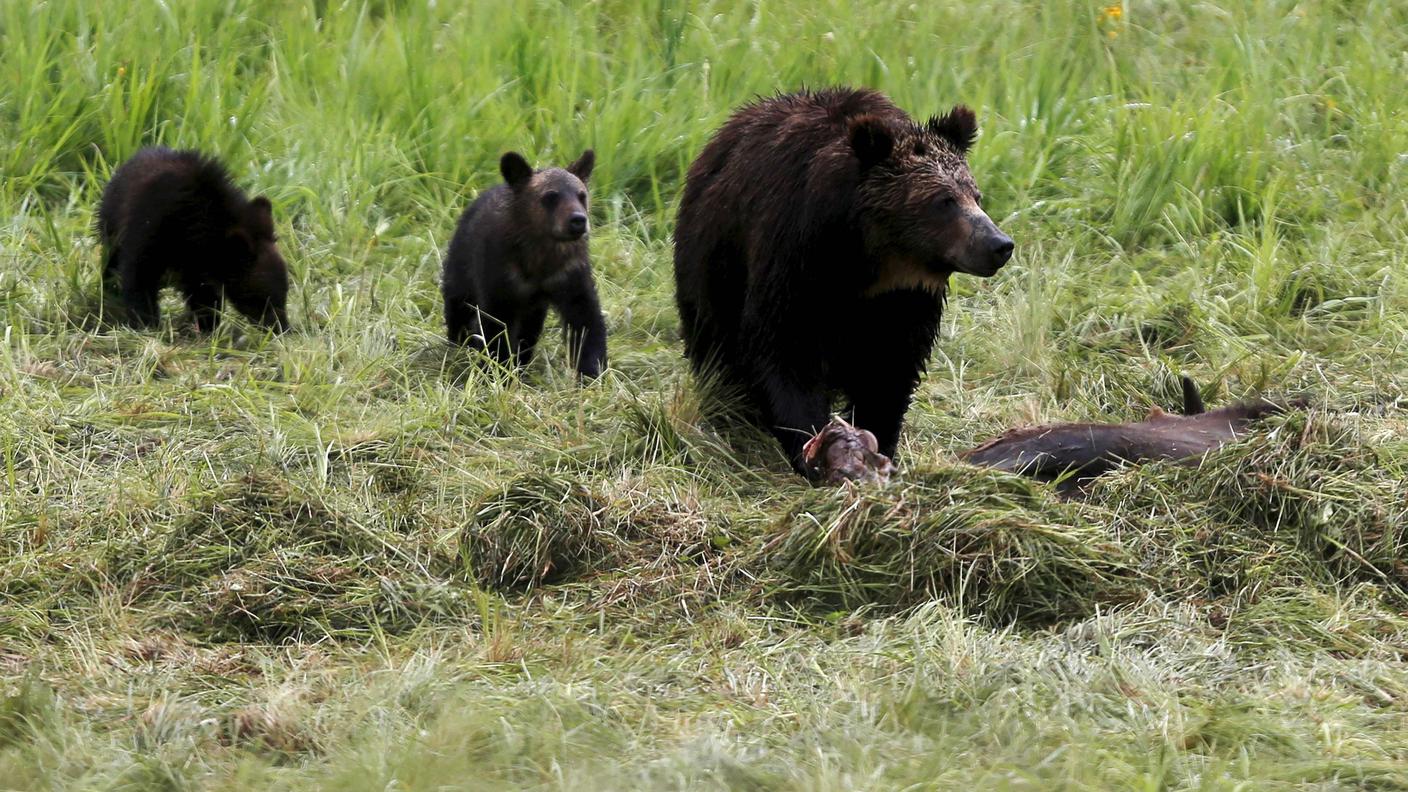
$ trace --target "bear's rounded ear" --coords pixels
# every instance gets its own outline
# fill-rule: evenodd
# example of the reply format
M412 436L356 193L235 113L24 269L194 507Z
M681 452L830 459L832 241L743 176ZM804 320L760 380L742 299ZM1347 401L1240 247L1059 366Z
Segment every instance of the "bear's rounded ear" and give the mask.
M566 170L576 176L584 183L588 181L594 167L595 157L594 150L589 148L580 155L578 159L568 166Z
M271 203L267 197L261 195L252 199L249 203L244 216L244 231L251 237L272 237L274 232Z
M894 141L890 127L885 120L876 116L867 114L853 117L848 124L848 135L851 147L864 168L869 167L888 159L893 151Z
M529 181L533 174L533 169L521 155L516 152L507 152L501 157L500 166L501 172L506 183L516 189Z
M930 118L926 125L929 132L949 142L961 155L969 150L976 139L978 128L974 112L965 105L956 105L947 114Z
M267 197L260 195L251 200L249 206L249 215L252 220L262 225L272 226L273 222L271 201Z

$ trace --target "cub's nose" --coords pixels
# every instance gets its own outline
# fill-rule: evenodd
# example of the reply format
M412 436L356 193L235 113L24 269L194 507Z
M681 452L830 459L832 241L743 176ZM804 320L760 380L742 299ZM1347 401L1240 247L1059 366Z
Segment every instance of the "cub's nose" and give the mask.
M1014 250L1014 243L1010 237L1000 233L992 240L990 248L990 254L996 266L1001 266L1007 262L1011 257Z
M581 213L575 213L568 218L567 225L568 231L575 236L582 236L587 230L587 218L585 214Z

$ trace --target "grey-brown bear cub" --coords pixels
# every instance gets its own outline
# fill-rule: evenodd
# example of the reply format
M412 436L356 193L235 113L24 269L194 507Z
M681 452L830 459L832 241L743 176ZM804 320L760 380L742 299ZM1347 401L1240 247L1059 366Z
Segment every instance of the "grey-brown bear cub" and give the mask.
M606 328L589 262L587 181L594 167L594 152L589 149L567 168L548 168L537 172L515 151L504 154L499 165L505 182L483 193L461 216L443 265L442 287L449 340L488 352L502 364L526 365L531 359L549 308L557 310L564 324L573 365L582 377L595 378L607 364Z
M106 290L116 293L120 307L118 317L144 328L156 325L160 317L158 299L160 287L172 282L184 295L200 332L214 330L226 299L252 321L283 331L289 327L286 304L289 281L286 263L277 250L270 201L262 196L250 200L232 181L221 163L197 152L151 147L143 149L116 169L102 196L96 226L105 250L103 279Z

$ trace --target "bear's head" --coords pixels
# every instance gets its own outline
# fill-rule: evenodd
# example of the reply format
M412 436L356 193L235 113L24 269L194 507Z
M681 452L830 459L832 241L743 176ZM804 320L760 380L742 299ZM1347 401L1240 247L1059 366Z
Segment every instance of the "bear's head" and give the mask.
M527 232L543 235L555 242L575 242L586 236L589 231L587 182L594 167L594 150L586 149L578 159L565 168L548 168L536 172L520 154L510 151L501 157L500 168L505 181L512 191L515 206L524 218Z
M229 234L239 261L234 271L238 274L226 286L226 297L241 313L262 324L282 332L290 328L286 308L289 280L287 265L277 248L270 200L260 195L248 202Z
M868 257L879 264L873 292L899 288L925 288L941 292L950 273L958 272L984 277L992 276L1011 258L1014 242L995 225L981 207L981 196L964 158L976 137L977 125L973 110L960 105L922 125L869 114L856 115L848 121L848 143L858 164L860 181L856 209Z

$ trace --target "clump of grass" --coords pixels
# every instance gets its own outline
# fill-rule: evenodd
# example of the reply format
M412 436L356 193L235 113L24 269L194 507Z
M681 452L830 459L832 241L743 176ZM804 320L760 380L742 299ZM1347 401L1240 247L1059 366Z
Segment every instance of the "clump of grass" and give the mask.
M609 556L624 538L609 526L606 500L569 475L548 471L527 473L488 493L476 504L460 538L459 550L464 573L482 585L501 589L524 588L563 580L596 566Z
M230 745L241 745L281 754L291 755L311 750L315 747L305 725L291 711L292 707L276 702L259 705L252 704L241 707L228 715L221 737L223 742Z
M306 498L275 481L254 476L239 484L231 495L215 502L213 511L186 530L204 534L188 545L193 548L221 547L220 537L245 534L245 550L221 568L219 576L201 576L196 623L211 625L213 637L257 636L279 638L299 634L334 634L364 631L373 627L394 633L410 629L429 618L463 613L461 594L451 582L452 564L448 553L435 546L429 537L397 533L385 519L365 519L355 510L336 509L318 499Z
M136 532L108 545L102 567L109 583L121 586L137 602L171 599L181 625L203 638L219 641L271 640L365 633L374 629L395 633L410 629L429 618L462 613L461 594L451 582L451 556L439 551L428 536L399 534L382 515L365 515L355 508L336 506L265 474L254 473L212 491L192 511L169 520L156 519L156 530Z
M57 700L52 689L32 675L21 680L14 690L6 690L0 698L0 750L31 740L55 719L58 708Z
M1378 450L1350 421L1318 413L1293 413L1243 441L1220 450L1196 467L1156 465L1098 482L1091 495L1132 528L1126 535L1148 562L1160 565L1162 586L1208 597L1256 590L1267 586L1348 585L1363 581L1386 584L1402 592L1408 582L1408 484L1401 457Z
M460 534L459 551L463 575L486 587L505 590L527 590L546 584L560 584L609 573L639 581L673 575L677 567L712 562L730 542L730 519L705 517L701 505L688 494L671 494L668 480L625 477L611 482L587 483L567 471L537 471L521 475L482 496L472 508L469 521Z
M850 487L811 490L788 508L761 552L761 565L774 575L780 592L804 595L850 607L866 604L904 607L936 596L969 610L999 620L1045 620L1089 613L1097 603L1116 597L1129 584L1130 560L1123 548L1072 504L1062 504L1025 479L960 467L941 467L912 473L888 488Z

